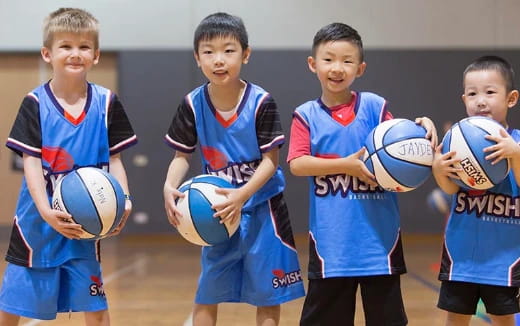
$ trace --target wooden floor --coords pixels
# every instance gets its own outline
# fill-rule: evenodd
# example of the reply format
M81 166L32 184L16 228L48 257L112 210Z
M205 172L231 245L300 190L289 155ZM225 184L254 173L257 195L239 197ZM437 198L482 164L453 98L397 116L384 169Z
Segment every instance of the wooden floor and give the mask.
M176 236L122 236L104 241L102 245L104 285L109 301L112 325L120 326L135 325L143 326L150 325L188 325L185 321L189 317L199 271L199 247L190 244ZM409 325L443 325L444 313L436 307L439 284L437 280L438 260L440 253L442 237L427 235L404 235L405 257L409 272L402 277L402 287ZM218 325L223 326L255 325L255 308L246 304L222 304L219 308L219 316ZM23 318L20 325L82 325L83 317L81 313L60 314L55 321L42 321ZM297 326L304 298L283 305L280 326ZM306 275L307 255L307 238L303 235L296 238L301 259L302 269ZM361 303L358 299L358 311L356 315L356 325L364 325ZM471 325L489 325L483 315L474 317ZM4 254L7 244L3 238L0 242L0 254ZM2 260L0 267L2 274L6 264Z

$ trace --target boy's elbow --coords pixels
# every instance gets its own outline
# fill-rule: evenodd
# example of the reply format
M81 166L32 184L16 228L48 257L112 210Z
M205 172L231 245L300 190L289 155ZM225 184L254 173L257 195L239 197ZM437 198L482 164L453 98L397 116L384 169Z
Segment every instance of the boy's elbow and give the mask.
M298 176L305 176L304 170L301 164L299 164L298 159L294 159L289 162L289 165L290 171L293 175Z

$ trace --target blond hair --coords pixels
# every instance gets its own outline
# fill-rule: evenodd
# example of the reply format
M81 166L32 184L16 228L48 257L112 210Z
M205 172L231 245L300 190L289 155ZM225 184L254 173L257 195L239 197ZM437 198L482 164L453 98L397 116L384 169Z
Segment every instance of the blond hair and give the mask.
M63 32L78 33L86 33L91 35L94 39L94 44L96 51L99 47L99 24L97 19L91 14L85 10L74 8L61 8L49 14L44 21L43 30L43 45L48 48L52 47L53 38L55 33Z

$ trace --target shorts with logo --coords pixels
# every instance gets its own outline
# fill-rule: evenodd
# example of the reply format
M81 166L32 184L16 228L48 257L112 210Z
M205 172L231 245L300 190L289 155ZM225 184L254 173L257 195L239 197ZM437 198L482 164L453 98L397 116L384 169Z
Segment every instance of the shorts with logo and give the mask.
M484 303L487 313L495 315L505 315L514 314L520 312L519 301L518 299L519 291L518 287L513 287L490 285L474 283L454 281L442 281L438 303L439 308L447 311L461 314L472 315L476 313L479 299Z
M0 310L13 314L30 318L49 320L55 319L58 312L97 311L108 309L107 301L102 285L101 268L99 262L95 260L75 259L66 262L58 267L48 268L30 268L9 263L5 270L2 288L0 292Z
M282 194L278 194L269 200L253 207L250 211L243 211L240 227L230 240L225 243L209 247L203 247L201 259L202 268L195 300L199 304L215 304L223 302L243 302L258 306L272 306L301 297L305 295L300 268L287 209Z

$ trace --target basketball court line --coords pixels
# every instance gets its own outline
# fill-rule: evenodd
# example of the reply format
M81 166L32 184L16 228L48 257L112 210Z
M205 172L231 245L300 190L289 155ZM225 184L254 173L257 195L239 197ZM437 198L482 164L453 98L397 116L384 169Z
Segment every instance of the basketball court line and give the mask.
M143 265L145 265L148 259L146 257L142 257L130 265L115 271L111 274L110 274L106 277L103 278L103 284L104 286L111 282L111 281L116 280L122 276L131 272L134 270L138 270L138 269L142 268ZM22 325L23 326L32 326L37 325L44 321L44 320L33 319Z

